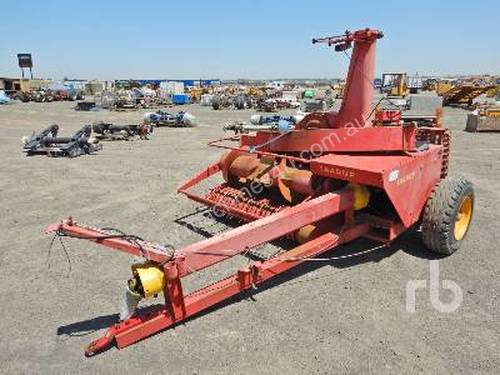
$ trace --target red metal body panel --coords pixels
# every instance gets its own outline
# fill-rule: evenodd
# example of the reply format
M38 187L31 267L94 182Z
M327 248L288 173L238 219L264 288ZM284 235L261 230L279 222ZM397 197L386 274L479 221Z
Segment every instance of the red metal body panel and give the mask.
M311 171L315 174L365 185L377 187L385 190L405 226L408 227L419 220L420 214L426 200L436 183L440 180L442 161L442 146L429 145L428 150L402 155L348 155L330 154L312 160L310 164Z
M416 151L415 127L366 127L362 128L358 127L351 127L336 129L320 129L298 130L293 131L273 141L258 150L278 153L289 152L308 153L351 152ZM279 133L268 131L260 131L255 136L247 135L241 138L241 147L262 145L277 137Z
M406 228L408 228L419 220L423 208L432 191L441 178L442 160L443 147L439 146L430 145L428 150L420 152L415 157L405 160L392 171L398 170L398 178L392 182L389 178L391 171L386 170L384 180L384 189L394 206Z

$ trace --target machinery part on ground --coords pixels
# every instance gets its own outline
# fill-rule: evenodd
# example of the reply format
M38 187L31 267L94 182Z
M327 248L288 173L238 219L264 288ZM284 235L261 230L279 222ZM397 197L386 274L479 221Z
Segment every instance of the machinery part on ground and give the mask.
M417 127L414 121L373 126L372 115L373 85L376 41L384 36L381 31L364 29L336 36L314 39L312 43L323 43L341 52L353 47L342 103L338 112L331 111L307 114L291 131L281 132L277 129L258 130L254 133L212 141L208 145L228 151L218 161L201 170L178 188L178 192L210 208L215 218L227 215L240 219L245 224L215 236L168 252L161 248L129 235L112 235L107 231L78 224L71 218L48 226L46 232L88 240L131 255L145 257L145 262L135 270L128 284L124 320L112 325L104 336L93 342L86 348L86 355L90 356L107 349L114 343L119 348L123 348L191 317L331 249L359 238L369 238L386 246L403 233L420 225L424 228L426 243L437 244L433 250L452 252L462 243L472 216L473 196L471 183L447 179L450 133L443 127ZM183 278L238 255L247 256L253 248L283 237L295 240L297 246L266 259L246 263L230 276L188 294L183 291ZM134 311L139 299L151 298L163 291L164 305L145 312ZM200 194L201 187L211 177L225 180ZM441 237L452 232L456 241L442 244ZM453 218L455 223L445 228L441 223L450 223ZM434 223L441 225L436 233Z
M43 140L47 138L56 138L60 127L56 124L52 124L45 129L39 133L34 133L29 137L23 137L22 142L23 140L24 150L30 150L35 149L41 145Z
M241 110L245 109L247 106L247 100L245 95L244 94L240 94L234 98L234 107L235 105L236 109Z
M211 99L211 104L213 109L216 110L220 109L221 103L221 97L218 95L213 95Z
M111 110L121 111L132 110L137 110L141 107L140 103L140 99L138 98L118 97L115 101L113 105L110 109Z
M268 116L260 115L252 115L250 119L251 124L256 125L270 124L277 123L281 120L283 120L294 124L298 122L303 119L304 115L272 115Z
M441 181L433 192L426 205L423 213L422 222L422 234L423 240L427 247L433 251L445 255L449 255L457 251L460 245L469 229L473 214L474 204L474 192L472 183L462 177L453 178L447 177Z
M26 91L19 91L12 95L12 99L17 100L19 100L23 102L28 102L32 100L31 93Z
M486 93L486 97L491 98L495 98L498 100L499 97L500 99L500 83L498 83L496 84L491 86L491 87Z
M247 95L251 96L252 97L261 97L266 95L265 88L266 90L265 86L249 86L247 90Z
M199 103L201 102L201 98L203 94L207 94L208 92L208 90L206 88L202 87L192 87L187 91L189 91L189 95L191 103Z
M447 91L443 94L443 106L460 106L470 108L473 106L474 99L483 94L495 87L493 86L487 86L481 87L470 85L460 85L452 88Z
M192 127L196 126L197 122L195 116L187 112L183 112L171 113L160 110L156 111L158 112L144 113L144 119L145 123L151 124L157 127L163 126L172 127Z
M437 95L442 96L447 92L453 88L454 86L451 82L443 81L439 81L435 83L435 90L437 94Z
M96 105L100 107L101 108L107 109L111 109L113 107L116 100L116 94L113 92L105 90L95 95L95 99Z
M89 142L92 129L90 125L86 125L70 137L56 137L60 126L56 125L51 125L46 129L39 133L33 133L31 137L24 137L23 141L24 145L23 150L29 156L37 154L45 154L52 157L74 157L86 154L92 154L103 148L101 145L96 145Z
M260 112L275 112L280 110L287 109L296 108L300 106L300 102L288 100L282 98L276 97L271 98L261 97L257 98L254 107Z
M467 119L466 126L465 130L469 132L481 132L500 131L500 107L496 106L487 106L485 107L479 108L468 114Z
M41 89L36 90L24 91L18 91L13 97L13 99L21 100L23 102L31 102L31 101L40 103L44 102L63 101L72 101L84 98L83 92L75 90L61 90Z
M76 106L74 108L75 110L80 111L89 111L97 109L96 104L95 102L91 101L80 101L82 102L77 102Z
M302 102L301 107L301 111L310 113L311 112L319 112L324 111L327 109L327 105L325 100L320 98L314 98L312 99L304 99Z
M225 94L219 95L215 95L211 96L211 105L214 110L223 109L233 109L242 110L247 108L251 108L253 105L251 98L245 94L241 93L236 95Z
M267 130L272 131L276 131L280 133L285 133L294 129L294 122L289 121L282 119L276 122L266 123L260 125L256 124L249 124L245 122L235 122L224 125L223 130L226 131L234 131L235 134L244 134L257 131Z
M54 96L51 91L47 90L39 90L31 93L31 97L32 101L37 102L50 102L54 101Z
M278 104L276 100L270 99L259 98L257 101L256 106L257 111L264 112L274 112L278 111Z
M315 90L307 89L308 90L304 90L302 94L302 99L314 99L316 95L316 94Z
M223 126L223 130L226 132L228 131L232 131L236 134L243 134L265 129L270 130L274 130L275 128L275 124L270 124L263 126L259 125L249 124L245 122L233 122L227 124Z
M115 125L111 123L106 123L101 121L96 123L92 124L92 129L94 133L97 140L131 140L137 137L141 139L147 139L148 135L152 133L153 129L152 125L145 122L141 124L125 125Z
M240 134L264 130L277 131L280 133L284 133L290 131L294 128L296 122L300 121L304 117L300 115L292 116L275 115L271 116L251 115L250 124L243 122L235 122L227 124L223 128L224 131L233 131L237 134Z
M153 90L145 88L142 89L134 88L124 89L114 91L103 91L96 95L95 96L95 100L98 107L111 110L122 111L134 111L140 108L157 108L158 106L171 104L171 98L162 96Z
M212 104L213 95L211 94L202 94L200 98L200 105L203 106L211 106Z

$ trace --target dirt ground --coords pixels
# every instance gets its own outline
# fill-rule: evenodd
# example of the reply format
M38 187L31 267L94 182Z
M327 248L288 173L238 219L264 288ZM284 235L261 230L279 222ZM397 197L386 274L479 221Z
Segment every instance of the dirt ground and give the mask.
M307 264L241 298L122 350L114 348L89 360L82 355L84 346L104 333L105 328L116 321L132 258L124 254L81 241L66 239L71 267L59 243L55 243L49 256L50 236L42 233L45 226L71 215L80 222L96 226L112 226L161 244L170 243L177 246L202 239L202 235L185 223L195 220L197 226L213 234L225 229L224 224L215 224L196 211L197 204L175 194L176 187L197 171L218 157L221 151L206 147L207 141L222 136L222 126L227 119L248 120L253 111L217 111L195 105L184 108L198 117L200 124L196 129L158 129L149 141L105 143L103 150L96 155L69 159L25 156L21 151L21 138L54 122L60 124L62 135L72 133L86 123L102 120L118 123L138 123L141 113L92 112L84 113L72 110L73 103L19 103L0 107L0 198L0 227L2 231L0 246L0 304L2 311L0 345L0 373L133 373L152 374L291 373L408 373L471 374L498 373L500 366L500 253L497 248L500 238L498 227L500 199L500 133L472 134L464 132L466 111L445 108L444 124L453 130L451 172L463 174L474 183L476 195L475 217L468 238L459 252L440 261L440 280L454 280L463 292L463 302L454 313L440 313L433 308L426 290L417 291L416 312L406 312L406 285L409 280L429 280L429 260L433 259L416 234L406 234L389 250L343 261ZM335 252L343 254L369 248L371 243L358 241ZM248 260L236 258L224 267L215 269L218 278ZM205 272L186 282L192 286L214 279L213 274ZM445 303L453 297L441 288L441 298Z

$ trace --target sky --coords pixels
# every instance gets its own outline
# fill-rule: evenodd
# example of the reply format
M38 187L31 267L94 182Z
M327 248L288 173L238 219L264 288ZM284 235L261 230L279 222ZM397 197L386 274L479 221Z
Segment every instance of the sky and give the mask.
M498 28L499 1L427 0L407 2L400 1L269 0L241 1L211 0L159 1L145 0L25 1L2 0L0 4L0 76L20 77L16 54L24 52L33 54L35 77L59 79L64 77L87 79L206 79L334 78L346 76L347 58L324 45L311 45L311 38L339 34L345 31L369 27L382 30L386 36L377 45L377 75L384 71L404 71L419 75L500 74L500 51Z

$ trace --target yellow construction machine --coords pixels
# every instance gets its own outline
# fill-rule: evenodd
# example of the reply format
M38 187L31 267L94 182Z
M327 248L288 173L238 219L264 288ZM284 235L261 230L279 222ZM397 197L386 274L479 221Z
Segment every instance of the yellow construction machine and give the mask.
M407 74L403 72L393 72L389 73L382 73L382 80L380 90L383 95L384 93L391 103L399 107L408 108L410 103L408 95L409 91L407 83Z

